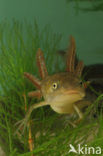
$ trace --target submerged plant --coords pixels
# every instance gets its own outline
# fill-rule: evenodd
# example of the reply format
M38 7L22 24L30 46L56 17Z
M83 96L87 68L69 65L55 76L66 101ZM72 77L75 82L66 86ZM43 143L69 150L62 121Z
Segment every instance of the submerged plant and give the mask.
M73 3L74 1L75 6L76 7L74 7L76 11L90 12L96 12L103 11L103 0L98 0L100 1L96 0L67 0L67 2L72 2Z
M90 144L97 146L101 145L102 139L102 118L99 114L98 121L91 118L90 123L86 122L86 118L77 128L70 127L67 120L67 124L64 124L64 118L59 115L55 113L49 108L41 108L35 111L32 115L30 120L30 124L23 135L21 135L22 131L22 126L20 132L16 135L14 135L17 127L14 126L16 122L24 118L26 112L31 105L35 103L39 102L39 99L31 99L27 96L26 96L28 92L35 89L24 77L24 72L27 72L39 77L37 67L35 62L35 58L38 47L44 50L44 56L46 60L46 64L49 74L59 71L63 71L65 66L65 65L61 59L56 57L56 52L59 48L60 41L61 39L61 35L52 33L49 27L47 26L40 32L39 27L35 21L32 26L27 23L25 25L21 24L17 21L13 21L11 25L6 21L0 24L0 90L1 88L0 101L0 144L6 153L7 155L18 156L31 156L34 152L37 156L60 155L68 155L69 148L69 142L75 146L79 143L85 144L89 140ZM32 145L28 143L30 131L32 132L32 138L33 142ZM30 146L34 145L34 149L30 151ZM97 103L102 99L102 95L99 100L99 97L96 102ZM76 155L71 153L69 155ZM84 135L88 133L88 135ZM92 136L92 140L90 136Z
M25 112L25 105L24 101L23 94L26 94L29 90L33 88L34 89L30 84L29 86L27 82L24 78L23 74L26 70L27 71L32 73L35 68L35 74L38 75L38 70L37 72L36 64L34 60L36 52L39 47L41 47L47 52L44 54L47 61L49 70L52 72L50 73L54 72L56 59L54 59L55 57L56 50L57 50L61 39L61 35L57 34L53 34L48 25L41 31L39 31L39 27L36 22L31 26L30 24L26 23L25 25L21 24L17 21L13 21L11 25L6 21L4 21L4 22L0 24L0 82L1 96L0 94L1 100L0 98L1 103L0 116L1 116L0 121L1 128L0 129L0 134L2 134L3 138L5 141L7 153L11 153L15 151L16 147L19 151L25 152L26 151L25 144L24 147L21 144L19 149L16 145L18 142L16 144L15 139L16 138L12 135L15 130L14 124L24 116ZM27 100L27 104L29 100L29 105L34 101L28 99ZM49 66L49 61L52 66ZM43 110L41 114L43 115ZM51 55L51 57L48 56ZM27 144L29 143L24 143Z

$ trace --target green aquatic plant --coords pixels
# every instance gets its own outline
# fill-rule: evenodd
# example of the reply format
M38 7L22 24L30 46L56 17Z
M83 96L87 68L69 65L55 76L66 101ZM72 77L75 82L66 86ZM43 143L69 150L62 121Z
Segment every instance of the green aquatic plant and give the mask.
M72 2L76 5L75 6L74 8L76 9L76 11L91 12L94 12L103 11L103 0L98 0L100 1L96 0L67 0L67 2Z
M17 128L18 127L14 124L25 117L25 105L27 110L32 104L37 102L39 100L29 98L27 95L28 92L35 89L24 77L24 72L28 72L40 78L36 64L35 59L36 53L38 48L41 48L43 50L46 64L49 74L56 72L63 71L65 66L61 58L57 55L56 51L59 49L61 38L61 34L54 34L47 25L41 32L38 25L35 21L33 25L31 25L27 22L23 24L17 21L13 21L11 25L6 20L0 24L0 145L4 150L7 156L31 156L33 153L37 156L47 156L45 155L56 156L62 155L64 156L68 155L69 149L70 149L69 144L72 144L75 148L80 142L82 145L89 142L89 145L100 146L102 142L102 130L103 126L102 113L95 120L90 114L90 110L94 107L92 105L87 111L84 120L75 128L71 127L68 122L63 115L59 115L54 112L49 108L41 108L33 111L30 124L31 124L32 140L33 140L34 148L32 152L30 152L28 141L28 134L30 129L28 127L23 135L21 135L22 129L20 130L18 134L14 135ZM102 95L96 100L95 106L97 106L100 100L103 99ZM75 153L69 153L69 155L75 155ZM91 119L87 121L89 115ZM25 95L25 101L23 96L23 95ZM24 104L26 100L26 105Z

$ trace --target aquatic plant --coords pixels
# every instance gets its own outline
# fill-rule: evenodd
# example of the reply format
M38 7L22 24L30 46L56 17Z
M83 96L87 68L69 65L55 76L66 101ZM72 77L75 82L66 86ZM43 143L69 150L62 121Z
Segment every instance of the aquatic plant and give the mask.
M24 78L24 72L28 72L35 75L39 78L39 75L35 60L35 56L38 48L40 48L43 50L45 59L49 74L59 71L64 71L64 65L62 62L60 57L56 58L57 54L56 52L59 48L60 41L61 39L61 35L53 33L47 25L41 32L38 25L35 21L33 25L31 25L28 23L21 24L20 22L14 20L11 25L9 22L5 21L0 24L0 144L8 156L29 156L34 155L38 156L42 155L46 156L61 155L68 155L69 148L69 143L75 146L79 143L83 144L87 143L91 146L100 146L102 143L102 132L103 124L102 115L98 115L98 118L95 119L90 115L91 120L87 121L87 115L90 111L93 106L90 107L86 113L86 117L77 128L73 128L69 125L67 120L65 120L63 116L59 115L54 112L49 108L41 108L33 111L31 118L30 124L23 135L21 135L22 129L18 134L14 135L17 127L16 127L15 123L20 120L24 118L25 114L28 109L32 104L37 102L37 99L32 99L27 96L27 93L35 88ZM30 133L32 134L33 146L34 146L32 152L30 152L30 143L28 143ZM95 106L97 106L98 102L103 98L102 95L95 101ZM71 153L69 155L76 155ZM65 122L67 121L67 124L63 123Z
M103 0L98 0L100 1L96 0L67 0L67 2L74 2L75 6L74 9L75 7L76 11L90 12L94 12L95 10L95 12L102 11L103 11ZM85 2L85 4L82 3ZM87 2L89 3L86 3Z

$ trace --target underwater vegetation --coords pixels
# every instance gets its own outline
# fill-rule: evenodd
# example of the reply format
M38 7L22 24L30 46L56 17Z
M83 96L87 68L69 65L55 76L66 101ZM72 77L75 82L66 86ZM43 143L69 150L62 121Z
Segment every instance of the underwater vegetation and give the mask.
M41 156L67 156L70 148L69 144L71 144L76 148L78 144L91 146L95 147L103 145L103 125L102 112L98 114L96 118L89 112L96 111L99 102L103 97L102 93L91 106L87 110L84 118L82 122L75 128L69 125L67 117L67 121L64 116L57 114L50 109L49 107L36 109L32 112L31 116L30 121L24 133L22 135L22 126L19 132L15 134L17 127L16 123L24 118L26 113L31 105L40 101L37 99L31 99L27 94L31 91L36 89L32 84L28 82L28 80L24 78L24 72L30 73L34 75L40 79L40 77L36 63L36 53L39 47L42 49L46 61L46 66L48 70L49 75L65 70L65 64L62 58L58 56L56 52L59 48L60 43L62 38L60 34L56 34L52 32L48 25L41 32L38 25L35 20L33 25L31 25L26 22L21 24L20 22L14 20L10 25L8 21L1 22L0 27L0 94L0 145L4 150L7 156L34 156L32 155ZM69 153L69 155L75 155L75 153Z
M67 0L67 2L74 2L75 4L75 8L77 11L90 12L92 12L96 11L94 12L103 11L103 0ZM83 2L88 2L88 6L86 3L82 6L80 5L84 3Z

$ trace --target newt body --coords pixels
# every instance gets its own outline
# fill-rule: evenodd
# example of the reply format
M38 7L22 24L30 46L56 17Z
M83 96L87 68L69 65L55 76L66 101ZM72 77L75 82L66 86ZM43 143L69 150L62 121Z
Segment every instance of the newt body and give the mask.
M28 73L24 73L24 76L30 80L37 89L36 91L29 92L28 96L29 95L31 97L38 97L36 98L44 97L44 101L38 103L31 106L24 119L18 128L19 130L20 128L20 127L24 125L26 126L28 120L30 116L32 111L37 108L40 107L48 105L56 112L62 114L72 114L77 113L79 117L79 121L80 120L83 118L83 114L81 110L82 108L91 104L93 102L89 101L91 100L85 99L86 92L85 91L87 82L83 82L81 81L81 77L83 69L84 66L82 61L77 61L75 65L75 42L72 36L71 38L71 43L68 49L66 64L66 71L62 73L57 73L53 75L49 76L46 68L43 54L41 50L39 49L37 53L37 64L39 68L40 75L42 79L41 81L34 76Z

